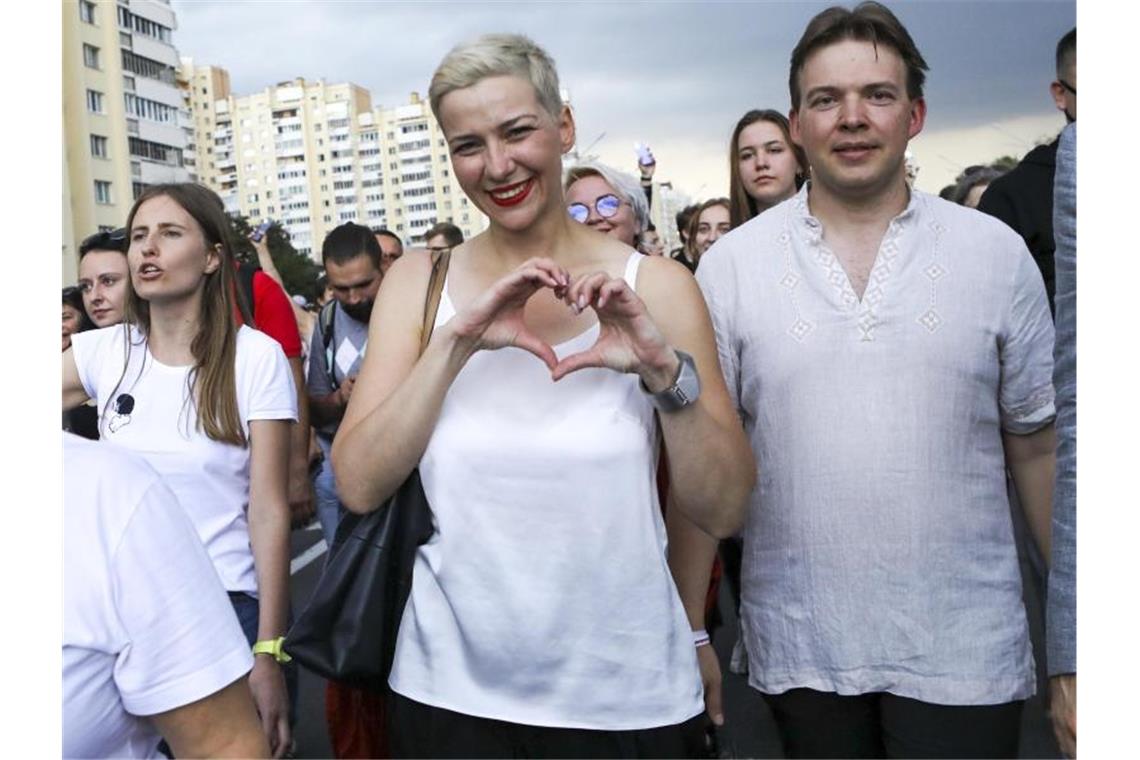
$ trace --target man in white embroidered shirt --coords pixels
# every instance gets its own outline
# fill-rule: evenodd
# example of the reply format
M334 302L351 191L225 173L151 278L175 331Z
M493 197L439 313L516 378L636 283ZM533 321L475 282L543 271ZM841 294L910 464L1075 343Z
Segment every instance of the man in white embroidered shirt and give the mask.
M792 135L808 155L812 178L797 195L723 237L704 257L697 276L712 312L722 366L755 452L759 475L746 525L741 622L749 655L750 681L771 706L789 757L1016 757L1022 702L1035 692L1034 673L1005 482L1008 465L1037 541L1047 557L1053 464L1052 326L1042 278L1020 236L981 213L908 188L903 160L908 143L924 127L924 60L904 27L887 8L865 2L854 9L830 8L813 18L793 53L790 75ZM712 556L709 543L692 536L673 547L675 564Z

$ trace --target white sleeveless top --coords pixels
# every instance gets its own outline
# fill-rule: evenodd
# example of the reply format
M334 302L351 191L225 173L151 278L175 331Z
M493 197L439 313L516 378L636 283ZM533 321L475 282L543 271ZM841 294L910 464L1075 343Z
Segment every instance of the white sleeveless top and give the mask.
M554 384L545 364L521 348L476 352L453 382L419 467L436 530L416 556L412 589L402 620L389 686L415 701L470 715L530 725L610 730L644 729L683 722L703 710L703 692L689 625L665 559L665 531L656 488L657 430L652 407L634 375L603 369L582 369ZM559 358L590 347L598 336L598 325L553 348ZM456 313L445 285L435 325L444 324ZM624 278L634 288L641 255L632 253Z

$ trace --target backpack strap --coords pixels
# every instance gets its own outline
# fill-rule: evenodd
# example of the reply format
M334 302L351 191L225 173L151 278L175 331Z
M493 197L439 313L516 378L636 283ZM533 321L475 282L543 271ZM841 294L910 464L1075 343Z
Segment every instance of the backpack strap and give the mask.
M318 325L325 353L326 365L331 388L335 392L339 387L339 383L335 380L333 339L334 335L334 323L336 300L331 298L321 309L318 315Z

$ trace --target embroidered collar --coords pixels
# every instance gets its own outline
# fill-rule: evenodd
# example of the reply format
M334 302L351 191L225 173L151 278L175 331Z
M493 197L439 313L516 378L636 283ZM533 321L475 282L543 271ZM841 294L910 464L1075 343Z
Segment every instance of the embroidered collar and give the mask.
M790 216L796 227L805 230L807 234L813 241L817 242L822 238L823 228L821 221L812 215L809 208L808 199L811 182L809 178L792 199ZM891 220L889 228L896 228L910 221L917 221L920 203L925 204L924 193L910 187L908 204L903 211Z

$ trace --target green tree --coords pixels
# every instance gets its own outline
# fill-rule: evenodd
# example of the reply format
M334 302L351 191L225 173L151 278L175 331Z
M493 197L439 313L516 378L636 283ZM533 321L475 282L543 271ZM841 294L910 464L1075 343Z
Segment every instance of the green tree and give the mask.
M272 259L284 282L284 289L290 295L303 295L309 302L315 302L320 294L317 282L321 269L316 263L296 250L291 243L289 233L277 223L268 228L267 242ZM249 238L254 227L246 216L239 214L229 215L231 222L236 256L240 261L258 265L257 255Z
M1020 159L1016 157L1007 155L998 158L991 162L990 166L1002 172L1008 171L1015 167L1019 163Z

